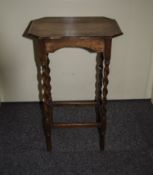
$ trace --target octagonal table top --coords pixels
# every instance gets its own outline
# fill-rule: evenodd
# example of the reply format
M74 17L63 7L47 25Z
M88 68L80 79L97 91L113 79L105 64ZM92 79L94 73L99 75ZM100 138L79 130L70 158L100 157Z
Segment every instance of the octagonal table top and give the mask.
M122 34L122 32L116 20L104 17L45 17L38 19L32 20L28 28L27 33L30 36L41 38L60 39L64 37L114 37Z

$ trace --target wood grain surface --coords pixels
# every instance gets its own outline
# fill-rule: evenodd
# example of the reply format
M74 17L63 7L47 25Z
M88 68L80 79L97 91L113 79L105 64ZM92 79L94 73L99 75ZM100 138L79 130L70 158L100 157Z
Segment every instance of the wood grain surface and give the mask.
M122 33L116 21L113 19L108 18L104 17L46 17L38 19L32 21L28 30L28 34L31 35L41 38L51 38L51 39L67 37L87 37L104 36L113 37L119 35L123 34Z

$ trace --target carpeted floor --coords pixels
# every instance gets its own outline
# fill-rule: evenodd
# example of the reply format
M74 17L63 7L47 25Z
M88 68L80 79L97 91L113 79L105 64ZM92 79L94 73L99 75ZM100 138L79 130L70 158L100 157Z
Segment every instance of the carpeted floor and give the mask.
M129 101L108 101L108 123L106 139L106 149L103 153L99 151L99 142L97 129L54 129L52 138L53 144L53 148L52 153L47 153L44 135L42 128L42 119L40 107L39 103L4 103L0 108L0 175L153 175L153 106L149 100L133 100ZM58 107L54 109L54 121L95 121L95 114L94 107Z

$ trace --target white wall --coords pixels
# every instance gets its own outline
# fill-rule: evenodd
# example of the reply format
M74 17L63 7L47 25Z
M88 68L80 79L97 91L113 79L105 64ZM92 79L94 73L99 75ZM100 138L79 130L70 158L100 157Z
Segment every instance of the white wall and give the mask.
M38 101L38 94L36 74L36 68L34 60L32 41L22 37L22 35L30 20L41 17L48 16L103 16L115 18L119 23L124 35L113 39L112 57L109 90L109 99L132 99L149 98L151 97L152 81L153 77L150 72L151 58L153 43L153 0L69 0L36 0L0 0L0 19L1 23L0 30L0 61L1 83L3 91L4 101ZM82 49L62 49L50 56L51 61L52 87L53 100L94 99L95 68L95 54L90 54Z

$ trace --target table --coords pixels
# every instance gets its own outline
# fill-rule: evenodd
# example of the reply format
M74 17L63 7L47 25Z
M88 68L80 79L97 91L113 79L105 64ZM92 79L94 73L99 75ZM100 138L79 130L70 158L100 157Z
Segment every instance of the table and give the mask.
M26 31L27 35L37 42L34 42L37 47L34 46L35 51L35 55L39 58L40 63L37 65L41 75L40 79L42 83L43 98L44 120L44 129L46 138L47 148L50 152L52 148L51 137L51 130L55 127L60 128L87 127L97 127L99 131L100 135L100 149L104 150L105 141L106 125L107 100L108 88L107 90L108 82L109 68L111 53L111 48L112 38L121 35L122 33L116 21L116 20L104 17L43 17L45 18L36 19L31 21ZM84 101L80 102L76 101L71 102L67 102L67 104L94 104L96 111L96 122L78 123L55 123L53 120L53 106L57 104L57 102L53 102L51 94L51 82L48 53L52 53L61 48L65 48L66 47L74 47L83 48L89 51L97 53L97 71L96 75L97 79L96 98L92 101ZM58 102L58 104L64 104L62 103Z

